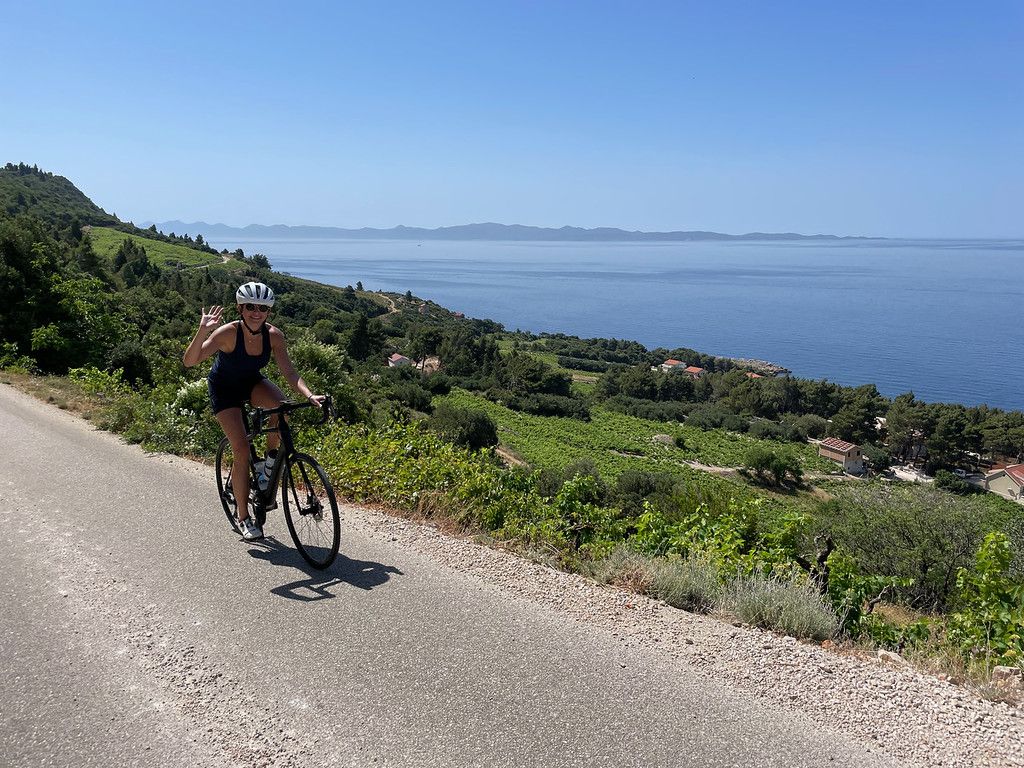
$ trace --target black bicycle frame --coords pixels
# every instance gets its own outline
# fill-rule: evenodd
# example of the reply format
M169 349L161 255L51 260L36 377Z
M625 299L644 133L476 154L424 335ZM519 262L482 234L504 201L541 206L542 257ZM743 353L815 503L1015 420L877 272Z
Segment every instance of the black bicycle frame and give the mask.
M267 510L275 508L276 504L275 498L284 467L295 453L295 448L291 430L285 416L291 411L314 406L308 402L302 403L283 403L279 406L271 409L254 408L252 412L252 429L246 424L248 434L250 455L250 468L259 460L252 439L263 434L269 434L276 431L280 434L281 442L271 475L266 490L260 489L255 476L252 480L255 490L255 499ZM323 416L320 423L326 423L332 412L331 398L326 398L322 406ZM265 427L264 424L271 416L278 416L276 427Z

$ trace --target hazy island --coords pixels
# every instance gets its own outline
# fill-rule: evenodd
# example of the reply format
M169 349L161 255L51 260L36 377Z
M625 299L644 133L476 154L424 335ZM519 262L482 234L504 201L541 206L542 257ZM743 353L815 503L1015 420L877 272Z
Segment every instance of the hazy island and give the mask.
M590 228L571 227L551 228L515 224L481 223L433 228L398 226L387 229L365 227L356 229L316 226L265 225L253 224L243 227L175 220L162 222L142 222L141 227L155 226L159 231L201 235L207 239L223 240L232 238L255 239L272 239L279 238L440 240L622 242L747 241L860 240L879 240L885 238L851 237L828 234L769 233L755 232L736 235L705 231L680 231L658 232L629 231L610 227Z

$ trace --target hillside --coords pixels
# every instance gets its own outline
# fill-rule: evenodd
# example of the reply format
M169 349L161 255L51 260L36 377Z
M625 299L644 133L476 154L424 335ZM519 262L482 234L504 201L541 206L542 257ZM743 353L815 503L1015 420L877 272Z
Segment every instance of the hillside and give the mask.
M198 250L192 247L169 243L107 227L92 226L89 230L90 239L97 254L113 262L116 253L126 238L145 248L147 254L150 260L159 267L194 267L224 262L230 267L239 268L245 266L236 259Z
M119 224L118 219L100 208L66 178L39 169L35 166L8 164L0 169L0 209L8 214L27 213L50 223L66 225L77 218L81 225L111 226Z

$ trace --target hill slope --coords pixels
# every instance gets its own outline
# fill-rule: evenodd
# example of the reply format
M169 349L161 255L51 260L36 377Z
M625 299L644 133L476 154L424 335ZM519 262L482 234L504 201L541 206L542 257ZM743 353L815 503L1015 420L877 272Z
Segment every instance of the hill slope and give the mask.
M66 225L76 218L83 224L102 226L112 226L120 223L118 219L97 206L68 179L42 170L35 166L8 164L0 169L0 209L10 214L29 213L47 222Z

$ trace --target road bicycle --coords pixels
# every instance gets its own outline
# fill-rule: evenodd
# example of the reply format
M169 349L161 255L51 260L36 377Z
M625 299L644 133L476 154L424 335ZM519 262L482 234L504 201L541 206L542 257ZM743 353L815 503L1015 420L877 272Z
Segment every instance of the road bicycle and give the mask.
M249 512L262 529L265 524L268 511L277 508L276 495L279 487L287 527L299 553L308 564L317 569L326 569L335 560L340 544L340 514L334 490L326 474L314 458L296 450L291 429L285 416L293 411L314 406L309 402L299 403L286 403L271 409L255 408L242 410L249 446L248 460L250 477ZM237 516L237 501L232 488L232 469L234 461L230 442L226 437L221 441L216 458L216 473L218 493L228 520L236 534L241 532ZM281 440L276 459L265 487L261 490L259 482L261 462L253 442L254 438L277 431ZM331 401L328 397L321 406L322 416L318 424L324 424L332 415ZM277 427L268 426L270 417L277 415Z

